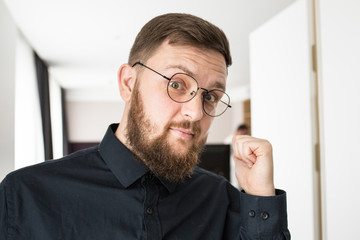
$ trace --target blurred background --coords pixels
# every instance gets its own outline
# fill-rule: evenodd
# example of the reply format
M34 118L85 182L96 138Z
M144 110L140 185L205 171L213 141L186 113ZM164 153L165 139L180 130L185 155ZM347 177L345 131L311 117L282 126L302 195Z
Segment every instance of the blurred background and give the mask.
M155 16L170 12L182 12L197 15L219 26L228 35L234 64L229 68L227 91L230 95L232 108L219 118L214 119L208 140L209 144L224 145L240 123L247 123L253 136L268 139L274 145L275 187L287 190L289 226L293 239L321 240L356 239L357 216L360 210L357 200L360 196L356 186L360 181L358 170L360 157L357 150L360 144L360 45L360 2L353 0L206 0L191 1L139 0L135 2L116 0L0 0L0 180L10 172L29 165L60 157L78 149L96 144L100 142L109 124L120 121L123 108L123 103L118 93L117 72L120 65L127 62L129 52L136 35L144 24Z

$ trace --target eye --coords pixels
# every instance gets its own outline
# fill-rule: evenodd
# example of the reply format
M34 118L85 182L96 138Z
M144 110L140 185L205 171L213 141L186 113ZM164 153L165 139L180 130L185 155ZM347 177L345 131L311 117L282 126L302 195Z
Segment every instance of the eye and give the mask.
M173 90L179 90L183 88L181 87L183 87L181 83L176 81L171 81L169 84L171 88L175 89Z
M213 103L217 103L218 101L218 96L216 94L210 93L205 93L203 96L203 97L206 102Z
M188 82L185 75L177 73L178 74L173 75L169 83L169 88L170 86L172 90L183 90L187 89L188 85Z

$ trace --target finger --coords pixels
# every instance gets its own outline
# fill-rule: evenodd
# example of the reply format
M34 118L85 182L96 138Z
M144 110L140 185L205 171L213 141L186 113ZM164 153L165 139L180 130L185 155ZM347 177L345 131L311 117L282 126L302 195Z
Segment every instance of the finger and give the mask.
M234 156L240 159L242 159L246 161L247 162L251 162L253 165L256 161L256 156L253 151L252 146L253 143L251 142L254 141L250 138L241 136L236 137L238 138L234 138Z
M256 162L256 158L257 160L256 156L253 151L250 147L250 145L245 144L244 149L243 147L244 154L243 152L244 158L245 158L249 161L251 161L254 165Z
M239 162L246 165L247 166L251 168L254 164L254 163L244 158L239 158L234 155L233 154L233 158L235 162L235 165L238 161Z

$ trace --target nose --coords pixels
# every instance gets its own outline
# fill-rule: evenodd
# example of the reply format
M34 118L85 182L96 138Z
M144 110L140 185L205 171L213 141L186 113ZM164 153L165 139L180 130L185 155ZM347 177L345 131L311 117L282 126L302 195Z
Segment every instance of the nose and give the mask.
M183 103L182 102L182 106L181 111L183 116L188 120L192 121L196 121L201 120L204 114L202 104L202 96L200 92L198 92L194 98L187 102Z

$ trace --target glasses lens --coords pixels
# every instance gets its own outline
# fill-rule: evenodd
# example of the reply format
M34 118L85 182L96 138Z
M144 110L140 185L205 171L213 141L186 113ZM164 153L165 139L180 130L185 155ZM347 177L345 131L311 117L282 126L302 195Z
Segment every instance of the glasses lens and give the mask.
M224 92L220 90L212 90L208 92L204 92L203 97L203 108L206 113L211 116L215 117L220 115L224 113L228 107L230 103L230 99L228 95Z
M189 101L195 96L198 89L198 85L196 80L190 76L186 74L182 73L177 73L172 76L168 83L167 90L170 97L173 100L180 103Z

